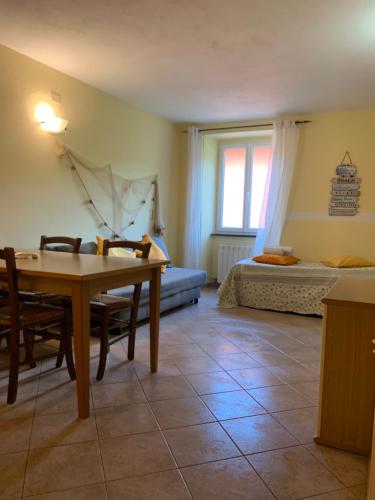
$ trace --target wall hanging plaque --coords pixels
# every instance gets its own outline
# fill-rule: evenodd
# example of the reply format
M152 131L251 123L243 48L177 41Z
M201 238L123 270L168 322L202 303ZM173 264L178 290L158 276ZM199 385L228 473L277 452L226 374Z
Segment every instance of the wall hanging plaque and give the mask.
M357 175L357 168L352 162L349 152L347 150L340 164L336 168L336 176L331 179L331 195L329 209L329 216L352 216L357 214L359 206L358 199L359 201L361 179Z

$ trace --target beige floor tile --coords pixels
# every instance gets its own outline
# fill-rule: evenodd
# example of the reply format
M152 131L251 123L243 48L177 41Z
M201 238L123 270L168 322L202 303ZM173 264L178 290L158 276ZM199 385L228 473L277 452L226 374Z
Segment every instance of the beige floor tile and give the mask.
M109 500L187 500L192 499L186 487L179 471L175 470L167 471L114 481L108 482L107 487L109 496Z
M99 438L107 438L130 434L142 433L159 430L156 421L148 405L143 403L138 403L98 409L95 410L95 415L98 434Z
M278 366L270 366L269 369L273 374L288 384L303 382L309 382L317 380L316 376L313 371L311 371L307 368L298 363L291 364Z
M76 383L70 383L59 387L47 387L40 388L36 401L35 411L36 415L49 415L67 412L72 412L77 411L77 402Z
M243 391L236 391L220 393L202 396L202 398L211 411L218 420L223 420L261 414L266 413L266 410L255 401L246 391L242 390Z
M159 340L161 346L168 346L185 344L194 343L194 342L191 337L181 331L163 331L163 328L160 332Z
M292 358L278 351L274 350L262 350L264 351L254 352L250 355L254 360L258 362L258 366L274 366L291 364L295 362Z
M354 494L357 499L364 500L370 500L368 499L367 498L367 483L364 483L366 484L359 485L349 488L352 493Z
M285 383L272 373L270 372L268 368L262 367L253 368L238 370L233 370L229 371L230 376L234 378L244 389L251 389L278 385L282 385Z
M30 448L51 447L87 441L93 441L97 439L97 434L94 416L84 419L79 419L77 415L77 411L70 413L63 413L53 418L50 415L34 417L33 422L30 444Z
M98 483L98 484L60 491L38 495L25 497L29 500L107 500L107 495L105 485L104 483Z
M151 407L161 428L164 429L182 427L215 421L215 418L200 399L196 397L191 397L189 398L177 399L151 402Z
M189 359L189 358L176 359L175 361L176 365L180 370L183 374L207 373L219 371L222 371L222 369L218 363L208 355L204 355L206 356L202 356Z
M126 382L110 384L92 386L91 390L93 398L93 403L95 408L99 408L111 406L115 406L124 404L128 404L147 401L146 399L139 381L133 382Z
M140 380L144 380L154 378L163 378L167 377L180 376L181 374L180 370L177 367L173 360L167 359L165 360L159 360L158 367L158 371L153 373L150 370L150 366L149 361L145 362L136 361L134 364L135 370L137 375Z
M104 377L101 381L96 381L96 376L98 368L99 359L92 363L90 368L92 381L96 384L107 384L121 382L131 382L137 380L137 376L134 369L134 363L126 360L126 358L115 362L113 361L107 361Z
M306 450L302 447L293 447L256 454L248 456L249 461L274 494L278 500L294 500L337 490L342 488L342 484L317 460Z
M199 344L201 348L209 354L215 353L216 354L223 354L238 353L242 351L239 347L232 343L224 339L219 341L205 342L200 342Z
M32 424L32 418L20 418L16 419L11 419L0 422L0 454L9 453L13 453L28 450Z
M223 426L244 454L251 454L295 445L299 442L290 434L271 416L267 414L236 419L222 422Z
M310 347L302 347L304 348L296 349L290 349L283 351L286 352L286 353L297 361L301 363L315 362L319 362L320 360L320 353L318 348Z
M67 369L63 368L59 369L54 368L42 372L40 376L39 381L38 394L43 393L49 389L57 388L69 385L74 386L75 382L70 379Z
M164 434L175 458L180 467L233 457L240 455L239 451L218 423L210 423L182 428L166 430Z
M314 443L305 447L308 450L347 487L358 485L367 482L368 468L368 458L363 456L324 446L321 446Z
M181 377L170 377L155 379L143 380L141 383L148 400L153 401L187 397L196 395L190 385L186 382L184 378L180 376Z
M21 498L27 459L27 452L19 452L21 453L16 453L0 455L0 499L2 500L16 498Z
M303 500L356 500L356 496L348 489L342 489L340 490L339 490L311 497L308 497Z
M311 382L304 382L289 384L292 388L301 394L311 402L312 404L317 405L319 400L319 391L320 385L319 381Z
M199 395L208 394L238 390L242 387L234 381L232 377L223 371L221 372L215 372L208 374L199 374L187 375L188 380L194 388Z
M320 369L321 371L320 359L319 361L311 362L305 362L301 363L302 365L306 367L310 370L313 371L317 379L317 381L320 377Z
M106 480L109 481L129 477L168 470L176 468L173 458L169 451L161 432L151 432L147 433L139 434L100 440L100 444Z
M286 385L282 385L280 386L276 386L256 389L248 390L249 394L266 409L271 412L285 411L287 410L308 407L313 404L296 391Z
M103 481L103 473L99 449L97 442L88 442L48 448L41 448L30 451L26 472L24 490L24 496L33 495L88 485Z
M193 466L182 469L182 473L195 500L250 500L270 500L274 498L273 496L248 463L245 458L241 457L221 461Z
M19 388L17 395L17 399L15 403L11 405L7 404L7 395L6 391L0 391L0 421L11 419L20 418L24 419L31 418L34 412L36 401L35 397L36 393L36 390L32 390L30 393L27 389L25 390L20 390Z
M212 355L221 367L226 370L233 370L247 368L253 368L261 365L246 353L236 353L221 355L223 354L217 354L213 353Z
M189 343L191 344L170 345L166 346L165 349L169 358L174 360L180 358L191 358L203 356L207 353L196 343Z
M317 422L317 407L310 407L308 408L304 408L286 411L272 414L275 419L303 444L308 443L312 443L316 434Z

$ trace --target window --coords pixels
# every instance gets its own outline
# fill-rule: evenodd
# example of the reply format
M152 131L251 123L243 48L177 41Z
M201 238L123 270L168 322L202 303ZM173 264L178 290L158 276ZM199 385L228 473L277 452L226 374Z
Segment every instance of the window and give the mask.
M246 144L238 146L222 146L220 152L220 164L219 187L217 231L222 233L241 234L255 234L260 225L260 221L263 198L271 156L271 144Z

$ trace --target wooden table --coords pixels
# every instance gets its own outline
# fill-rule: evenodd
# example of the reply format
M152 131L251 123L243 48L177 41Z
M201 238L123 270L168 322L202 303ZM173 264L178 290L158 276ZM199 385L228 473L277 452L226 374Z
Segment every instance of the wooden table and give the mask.
M375 401L375 360L373 339L375 339L375 279L355 278L340 278L322 301L325 305L323 333L320 398L317 436L314 440L318 443L361 454L368 455L371 451Z
M77 391L79 416L86 419L89 415L89 369L90 299L95 293L141 282L150 281L150 363L152 372L156 372L158 367L158 352L160 301L160 285L161 267L166 261L156 260L108 257L48 251L31 251L38 255L38 259L17 260L19 288L23 290L52 292L72 297L72 306L75 358L77 377Z

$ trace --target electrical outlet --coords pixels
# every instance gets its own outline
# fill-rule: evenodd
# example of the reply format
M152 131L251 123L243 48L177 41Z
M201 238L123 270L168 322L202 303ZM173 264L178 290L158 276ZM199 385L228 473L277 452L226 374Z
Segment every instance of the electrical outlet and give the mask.
M57 93L58 92L51 91L51 100L55 102L60 103L62 102L62 99L61 94Z

